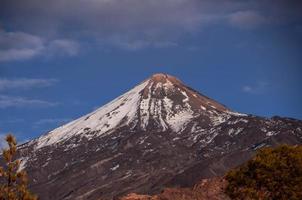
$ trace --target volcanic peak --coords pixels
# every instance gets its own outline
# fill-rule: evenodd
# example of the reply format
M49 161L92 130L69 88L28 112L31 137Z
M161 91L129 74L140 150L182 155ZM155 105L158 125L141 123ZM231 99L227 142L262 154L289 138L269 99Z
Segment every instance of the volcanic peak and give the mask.
M162 73L156 73L151 76L150 81L156 83L167 83L168 81L172 83L173 84L183 84L180 80L173 76L168 74Z

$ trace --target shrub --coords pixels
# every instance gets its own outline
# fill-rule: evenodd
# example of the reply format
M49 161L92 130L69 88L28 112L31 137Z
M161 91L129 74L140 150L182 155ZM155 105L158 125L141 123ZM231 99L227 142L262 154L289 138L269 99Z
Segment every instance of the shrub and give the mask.
M15 160L14 157L16 153L17 149L17 145L16 140L12 135L8 135L6 138L9 147L8 149L4 149L2 155L5 162L4 166L0 168L0 200L37 200L36 196L31 194L27 188L28 181L26 172L23 170L19 170L20 164L20 160Z
M233 199L248 199L271 200L285 200L289 199L294 200L302 200L302 146L294 146L282 145L276 148L264 148L258 151L254 157L246 163L239 167L228 172L225 177L228 182L228 184L225 190L226 194Z

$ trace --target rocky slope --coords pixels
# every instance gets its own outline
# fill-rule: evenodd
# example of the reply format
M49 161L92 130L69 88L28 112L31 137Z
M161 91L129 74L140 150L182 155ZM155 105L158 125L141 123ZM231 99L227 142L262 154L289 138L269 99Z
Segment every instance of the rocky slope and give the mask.
M230 198L224 194L224 189L226 185L226 181L220 178L213 178L211 179L205 179L196 184L193 188L166 188L159 194L151 196L152 195L143 195L132 193L120 198L120 200L229 200Z
M19 147L19 154L22 161L22 167L28 171L32 190L41 196L41 200L51 200L70 199L74 200L87 199L111 199L132 192L147 194L156 194L164 187L190 187L202 179L221 175L227 170L249 159L256 149L281 143L302 144L302 121L286 118L274 117L270 119L256 116L238 113L184 85L181 81L172 76L164 74L155 74L131 90L93 112L73 121Z

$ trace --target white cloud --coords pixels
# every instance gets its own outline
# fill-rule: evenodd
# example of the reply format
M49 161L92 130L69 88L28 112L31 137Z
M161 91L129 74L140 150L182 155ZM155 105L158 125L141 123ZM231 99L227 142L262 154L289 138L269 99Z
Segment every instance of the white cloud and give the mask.
M79 52L79 47L80 45L76 42L72 40L64 39L57 39L52 41L51 41L48 48L48 52L52 55L56 55L57 53L66 55L70 56L74 56L78 54Z
M60 103L55 102L51 102L37 99L30 99L22 97L9 96L5 95L0 95L0 108L19 107L49 107L56 106Z
M253 89L251 86L247 85L245 86L243 86L242 89L243 91L248 93L254 90Z
M153 42L146 40L127 40L129 39L114 37L116 38L112 38L106 42L108 43L109 41L109 44L122 49L127 50L133 51L151 47L158 48L164 48L175 47L179 45L175 42L169 41L163 41L159 42L153 41Z
M262 81L258 81L258 82L252 85L245 85L242 87L242 91L246 93L259 95L260 94L264 94L262 93L266 92L269 87L270 86L268 82Z
M8 32L0 31L0 61L21 60L29 59L38 55L44 48L43 42L41 38L33 35L21 32Z
M269 20L255 11L250 10L246 10L244 11L240 11L230 14L229 19L230 24L232 24L232 25L240 28L247 29L255 28L259 26L269 22Z
M117 0L90 0L86 1L78 0L68 0L64 1L58 0L47 0L42 2L33 0L29 0L25 2L15 0L3 1L0 12L7 13L7 20L14 19L12 23L18 24L19 28L24 31L33 33L37 35L46 35L55 39L62 35L66 38L73 38L74 40L85 39L99 41L101 45L110 45L120 48L130 50L135 50L148 47L154 47L159 48L175 46L179 38L186 34L195 33L202 27L217 19L217 15L211 14L212 3L207 1L193 0L127 0L123 1ZM75 51L75 45L54 41L53 45L63 45L67 51L64 52L74 55Z
M300 0L271 0L263 1L259 0L249 1L221 0L222 1L202 0L92 0L46 0L42 1L30 0L25 1L15 0L2 0L0 8L0 19L3 14L7 23L12 25L23 31L43 38L42 48L13 48L9 51L7 50L0 53L0 60L14 60L31 58L46 52L52 55L58 51L47 51L41 50L47 48L59 50L63 49L62 55L76 55L79 50L78 45L75 41L88 41L106 48L111 46L129 50L136 50L149 47L161 48L177 46L184 37L189 37L214 25L220 26L223 22L238 28L255 28L262 24L266 25L288 23L299 21L302 17L301 6L302 4Z
M34 57L39 54L39 51L36 49L30 49L27 48L23 49L16 49L0 50L0 61L5 61L20 60L24 60L29 59L33 57Z
M78 54L79 50L79 44L72 40L66 39L62 39L48 40L39 36L23 32L6 32L0 30L0 62L4 61L27 60L39 56L45 56L62 55L73 56Z
M27 78L11 79L0 78L0 91L15 89L25 89L38 88L51 86L57 83L59 81L55 79L31 79Z

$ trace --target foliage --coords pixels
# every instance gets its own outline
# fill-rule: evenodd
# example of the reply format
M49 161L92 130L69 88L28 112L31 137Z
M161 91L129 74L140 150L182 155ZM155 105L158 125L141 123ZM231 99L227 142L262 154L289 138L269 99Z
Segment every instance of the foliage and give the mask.
M23 170L19 170L20 164L20 160L15 160L14 157L16 153L17 149L17 143L15 138L11 135L7 135L6 140L8 144L8 149L4 149L2 155L5 162L4 167L0 167L0 200L37 200L37 197L31 194L27 188L28 181L26 172Z
M258 151L254 158L243 165L235 169L228 172L225 177L228 182L228 184L225 190L226 194L233 199L240 199L275 200L302 200L302 146L294 146L282 145L276 148L264 148Z

